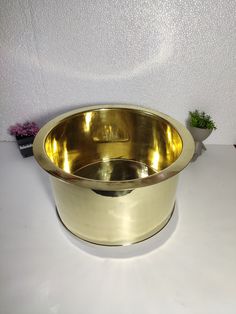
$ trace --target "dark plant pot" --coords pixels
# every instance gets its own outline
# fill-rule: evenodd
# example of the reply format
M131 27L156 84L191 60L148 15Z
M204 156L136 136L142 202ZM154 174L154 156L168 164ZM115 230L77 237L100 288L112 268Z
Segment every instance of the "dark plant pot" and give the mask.
M33 156L33 142L35 137L33 136L25 137L21 137L17 136L16 138L21 154L24 158L31 156Z

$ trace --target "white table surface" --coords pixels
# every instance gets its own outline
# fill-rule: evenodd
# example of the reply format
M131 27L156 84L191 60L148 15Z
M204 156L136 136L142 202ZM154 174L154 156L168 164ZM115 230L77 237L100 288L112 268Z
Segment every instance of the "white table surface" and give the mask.
M88 244L72 236L61 224L57 216L47 174L41 170L32 157L23 159L18 151L15 143L0 143L0 176L1 180L0 197L0 314L7 314L44 314L53 313L68 314L75 313L88 314L92 313L111 314L173 314L177 313L190 314L236 314L236 149L232 146L209 145L206 152L194 163L190 164L181 174L177 196L176 210L170 222L160 233L148 240L130 247L109 248Z

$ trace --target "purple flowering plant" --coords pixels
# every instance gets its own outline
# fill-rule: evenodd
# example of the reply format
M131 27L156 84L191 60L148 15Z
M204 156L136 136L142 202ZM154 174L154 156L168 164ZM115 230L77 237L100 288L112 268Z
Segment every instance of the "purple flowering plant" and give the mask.
M35 136L39 130L39 128L35 122L30 122L28 121L22 124L18 123L14 125L9 127L9 133L12 135L17 137L18 138L26 137Z

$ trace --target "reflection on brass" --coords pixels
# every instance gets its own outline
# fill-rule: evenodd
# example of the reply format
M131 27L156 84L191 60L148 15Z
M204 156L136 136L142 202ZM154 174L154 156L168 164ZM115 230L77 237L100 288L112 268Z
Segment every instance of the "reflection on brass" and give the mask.
M119 127L116 125L109 124L105 124L105 125L98 126L98 128L96 129L92 135L94 141L97 142L117 142L128 141L129 139L128 135L125 131L123 128L123 130Z
M189 132L178 122L170 117L158 112L136 106L111 104L80 108L57 117L45 125L36 136L34 143L34 155L39 164L50 174L56 203L59 215L67 228L82 239L98 244L109 245L126 245L145 239L160 230L167 222L171 214L174 205L178 174L191 160L194 150L194 142Z
M119 158L121 159L115 159L100 161L95 163L89 164L79 169L75 174L82 177L95 180L112 181L119 181L130 180L134 179L143 178L155 173L155 170L154 170L143 163L132 160L125 159Z

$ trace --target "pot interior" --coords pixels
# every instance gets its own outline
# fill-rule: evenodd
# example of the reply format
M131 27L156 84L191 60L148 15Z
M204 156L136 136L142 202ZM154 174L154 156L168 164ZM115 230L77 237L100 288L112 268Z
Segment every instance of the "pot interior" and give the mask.
M82 112L69 116L58 123L48 134L45 141L45 150L48 157L54 164L68 173L93 180L114 181L132 180L149 176L164 169L169 166L180 156L183 144L180 136L175 128L166 120L156 115L150 113L143 110L123 108L102 108L94 110Z

